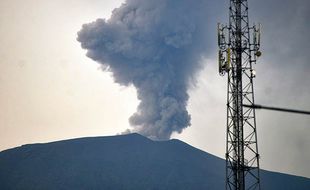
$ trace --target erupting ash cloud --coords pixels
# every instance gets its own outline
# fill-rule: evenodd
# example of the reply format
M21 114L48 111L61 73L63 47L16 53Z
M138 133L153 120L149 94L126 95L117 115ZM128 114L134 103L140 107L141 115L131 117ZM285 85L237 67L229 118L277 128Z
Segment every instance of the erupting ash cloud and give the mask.
M101 64L105 68L112 72L115 82L125 86L132 85L137 89L138 98L140 102L136 112L129 118L130 124L134 127L133 131L154 139L164 140L169 139L172 133L176 132L180 133L185 128L190 125L191 118L186 108L189 97L187 91L189 86L193 84L195 75L201 67L201 58L206 54L207 48L207 14L208 0L127 0L121 7L114 10L111 18L107 20L99 19L94 22L88 24L84 24L80 32L79 30L77 40L81 43L82 47L87 50L87 56Z

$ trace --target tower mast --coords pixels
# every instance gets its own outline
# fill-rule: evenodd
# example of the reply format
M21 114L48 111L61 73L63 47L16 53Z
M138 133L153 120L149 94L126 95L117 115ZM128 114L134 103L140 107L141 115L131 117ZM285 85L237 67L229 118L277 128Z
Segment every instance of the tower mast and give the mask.
M260 44L260 26L249 26L248 9L248 4L247 0L230 0L229 15L229 25L224 25L218 24L219 65L219 73L223 76L226 72L228 76L227 102L226 160L226 189L233 190L246 190L251 189L255 190L260 189L259 164L259 158L257 142L257 136L255 110L251 107L243 107L243 104L254 105L254 93L253 80L256 74L252 66L256 63L256 59L262 54L259 50Z

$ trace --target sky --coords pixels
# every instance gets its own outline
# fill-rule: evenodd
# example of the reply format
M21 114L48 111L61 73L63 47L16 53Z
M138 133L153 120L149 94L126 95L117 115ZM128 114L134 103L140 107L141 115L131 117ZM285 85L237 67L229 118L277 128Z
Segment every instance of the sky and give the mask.
M110 18L113 9L118 7L124 2L120 0L27 0L23 1L13 0L0 0L0 7L0 84L0 151L25 144L47 142L78 137L116 135L131 127L128 120L134 114L139 103L136 88L132 85L124 86L116 83L111 72L103 71L99 64L86 56L86 52L77 40L77 32L81 30L83 24L92 22L99 18ZM309 29L310 3L306 0L291 1L287 0L257 1L249 0L250 22L262 22L262 56L255 67L257 76L254 82L256 102L265 105L310 110L310 83L309 44L310 38L308 34ZM174 133L171 137L182 140L191 145L223 158L225 153L226 109L226 86L227 78L219 76L217 69L216 21L224 23L228 21L228 1L221 0L214 3L213 21L205 24L211 29L207 36L211 36L208 53L202 61L203 66L196 76L196 84L191 86L188 91L189 97L187 109L191 117L191 126L183 130L181 134ZM261 159L261 167L265 169L310 177L310 135L309 116L273 112L257 110L257 121L259 148Z

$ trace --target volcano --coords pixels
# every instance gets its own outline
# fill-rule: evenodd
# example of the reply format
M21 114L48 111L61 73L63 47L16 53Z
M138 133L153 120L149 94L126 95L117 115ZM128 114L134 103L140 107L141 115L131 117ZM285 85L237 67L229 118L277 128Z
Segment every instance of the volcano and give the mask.
M157 141L153 141L138 134L130 134L126 135L103 137L94 137L74 139L41 144L30 144L0 152L0 190L100 190L184 190L199 190L203 189L214 190L220 190L225 189L225 160L193 147L179 140ZM277 189L286 190L306 190L310 189L310 179L291 175L261 170L261 181L262 189L267 190L273 190Z

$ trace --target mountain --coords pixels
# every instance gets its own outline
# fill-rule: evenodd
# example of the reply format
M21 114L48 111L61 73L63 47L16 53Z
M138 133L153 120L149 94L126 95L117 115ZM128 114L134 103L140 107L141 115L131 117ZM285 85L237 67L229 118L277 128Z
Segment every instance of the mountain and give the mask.
M138 134L120 135L119 136L83 138L42 144L36 144L26 145L0 152L0 190L7 190L124 190L199 190L203 189L214 190L220 190L225 189L225 161L222 159L195 148L179 140L159 141L153 141ZM266 171L262 170L261 174L262 186L264 190L273 190L277 189L286 190L310 190L310 179L301 177Z

